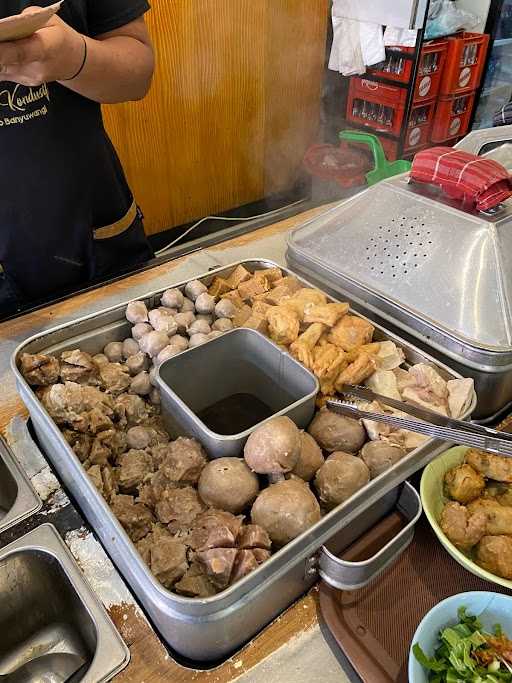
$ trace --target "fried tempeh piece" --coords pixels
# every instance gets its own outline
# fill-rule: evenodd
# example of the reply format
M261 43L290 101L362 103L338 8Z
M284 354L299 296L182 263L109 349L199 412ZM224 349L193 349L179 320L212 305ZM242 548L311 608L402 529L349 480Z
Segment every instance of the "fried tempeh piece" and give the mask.
M306 367L311 370L313 366L313 351L317 344L325 329L324 325L320 323L313 323L298 337L296 341L291 344L290 349L290 353L300 362Z

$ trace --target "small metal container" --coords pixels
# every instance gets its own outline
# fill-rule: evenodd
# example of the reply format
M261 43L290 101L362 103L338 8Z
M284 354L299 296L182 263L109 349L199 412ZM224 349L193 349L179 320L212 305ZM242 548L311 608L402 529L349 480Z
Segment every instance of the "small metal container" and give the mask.
M174 436L193 436L201 442L211 457L240 456L247 438L264 420L258 422L238 433L217 433L204 424L198 414L233 397L252 397L260 404L269 408L272 414L267 418L286 415L301 428L306 427L314 416L315 400L319 387L316 377L293 358L263 335L255 330L239 328L231 331L204 344L180 354L164 362L158 369L157 380L161 395L163 416L170 434Z
M341 590L355 590L365 586L374 580L377 576L394 563L412 541L416 524L422 513L421 499L417 491L406 481L402 487L391 492L363 515L359 521L362 525L352 524L349 530L350 536L345 532L338 534L322 548L319 561L319 573L321 578L332 587ZM367 559L357 561L341 560L338 556L351 542L371 528L372 522L377 523L384 515L388 514L395 509L406 522L399 532L395 535L377 552Z
M37 335L21 344L13 355L11 363L21 397L29 409L39 443L108 553L166 642L180 654L192 660L207 661L216 660L232 652L245 643L314 584L318 577L316 566L317 554L324 543L343 530L349 534L353 523L414 472L423 467L446 448L442 442L431 440L413 451L324 517L306 532L282 548L256 570L218 595L208 598L185 598L167 590L155 579L119 522L93 484L59 429L19 371L19 360L22 352L56 354L78 348L95 354L109 342L122 340L131 334L125 317L126 303ZM444 379L454 379L460 376L401 338L376 325L374 340L379 341L390 339L403 349L408 363L427 363L433 365ZM217 269L198 277L208 287L217 275L227 278L240 263L250 271L275 267L272 261L253 259L239 262ZM151 308L160 305L161 292L152 292L141 298ZM475 407L475 398L463 418L469 417ZM312 287L308 281L299 278L304 287ZM282 268L285 275L295 275L292 271ZM186 281L174 285L183 289Z
M0 436L0 532L16 524L41 509L42 502L32 487L27 477L17 462L11 451Z
M35 657L52 653L68 653L80 657L87 668L80 679L81 683L102 683L109 680L123 669L129 661L129 651L100 603L84 579L69 551L53 525L44 524L0 550L0 630L2 637L0 644L0 674L9 674Z

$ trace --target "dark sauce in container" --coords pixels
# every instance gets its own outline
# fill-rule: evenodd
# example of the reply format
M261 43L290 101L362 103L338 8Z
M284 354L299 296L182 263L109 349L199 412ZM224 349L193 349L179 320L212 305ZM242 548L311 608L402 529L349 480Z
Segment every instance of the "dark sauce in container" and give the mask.
M200 420L213 432L224 435L232 435L241 433L272 416L275 411L258 397L250 393L236 393L220 400L197 413Z

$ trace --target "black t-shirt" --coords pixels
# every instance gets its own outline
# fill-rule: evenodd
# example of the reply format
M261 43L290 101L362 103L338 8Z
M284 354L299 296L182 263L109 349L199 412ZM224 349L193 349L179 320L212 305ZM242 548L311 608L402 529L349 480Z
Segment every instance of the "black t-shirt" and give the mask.
M57 83L49 83L39 87L27 87L0 80L0 262L26 299L36 298L58 289L86 281L94 275L93 229L114 223L128 211L133 199L117 156L103 126L100 106ZM65 0L59 14L61 18L81 33L92 37L121 27L141 16L149 9L148 0ZM19 13L29 5L49 6L55 0L0 0L0 18Z

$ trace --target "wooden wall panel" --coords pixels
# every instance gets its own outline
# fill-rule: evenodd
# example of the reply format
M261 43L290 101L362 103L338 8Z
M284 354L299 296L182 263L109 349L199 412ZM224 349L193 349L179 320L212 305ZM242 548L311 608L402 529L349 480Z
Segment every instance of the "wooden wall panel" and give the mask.
M157 68L151 93L143 102L105 107L105 122L124 164L130 183L146 217L146 227L149 234L213 213L254 201L292 184L305 149L313 138L318 122L328 0L153 0L147 19L157 54Z

